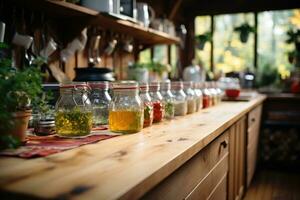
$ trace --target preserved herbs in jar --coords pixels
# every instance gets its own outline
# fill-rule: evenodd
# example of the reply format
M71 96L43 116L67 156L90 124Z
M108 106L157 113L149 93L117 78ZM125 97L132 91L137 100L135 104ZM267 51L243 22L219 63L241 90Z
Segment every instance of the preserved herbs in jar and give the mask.
M87 87L86 83L78 82L79 83L64 84L60 86L60 96L56 104L55 109L56 110L55 119L56 132L58 136L68 137L85 136L91 133L92 125L93 121L92 108L91 103L88 97L87 91Z
M184 84L184 91L187 96L188 111L186 112L189 114L196 112L196 97L195 93L193 89L193 82L186 82L182 83Z
M200 83L198 82L196 83L194 83L194 89L196 97L196 111L200 111L198 110L202 109L203 105L203 97L200 87Z
M139 85L140 91L140 97L144 105L144 122L143 127L147 127L152 125L153 121L153 104L151 100L151 98L148 92L149 91L149 87L147 83L142 83Z
M137 82L133 81L119 81L121 82L116 82L112 84L113 90L113 98L110 104L109 109L109 127L110 131L115 132L127 134L128 133L134 133L139 132L143 128L144 114L144 107L142 102L138 94L138 86Z
M207 89L207 85L206 83L202 83L201 85L203 97L203 108L209 108L207 107L211 106L211 94L209 90Z
M165 119L170 119L174 118L175 112L174 102L175 100L174 96L171 92L171 83L170 81L160 82L161 89L161 93L163 97L163 99L165 106Z
M162 120L164 117L165 108L164 105L163 98L160 92L160 85L158 82L154 82L149 84L149 92L153 105L153 122L156 123L162 121Z
M175 116L183 116L187 114L187 106L186 95L183 90L183 83L180 81L176 82L172 82L171 85L171 91L174 96L175 100L174 102L174 106Z
M103 125L107 125L108 123L108 114L109 110L108 110L111 99L111 98L108 91L109 87L109 83L106 81L100 81L98 82L89 82L88 84L91 89L90 98L92 104L93 114L93 124L94 126Z

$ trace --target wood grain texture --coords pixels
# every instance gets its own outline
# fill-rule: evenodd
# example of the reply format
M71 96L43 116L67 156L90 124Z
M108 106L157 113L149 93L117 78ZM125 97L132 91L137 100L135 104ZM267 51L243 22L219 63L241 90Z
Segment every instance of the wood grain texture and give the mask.
M0 160L0 190L5 191L30 195L43 198L62 198L85 199L136 199L140 197L176 170L211 142L254 107L262 103L266 96L260 94L257 98L249 102L226 102L214 107L203 110L197 113L167 121L142 130L142 132L136 134L126 135L103 141L46 157L29 160L1 157Z

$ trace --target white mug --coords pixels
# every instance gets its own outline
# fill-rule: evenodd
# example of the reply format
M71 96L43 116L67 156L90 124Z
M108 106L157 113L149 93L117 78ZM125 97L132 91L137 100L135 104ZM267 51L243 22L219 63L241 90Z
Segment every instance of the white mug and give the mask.
M82 5L89 8L97 10L97 11L110 13L114 12L114 8L113 3L114 5L114 0L82 0Z
M33 42L33 37L32 37L28 35L23 35L16 32L13 38L12 43L16 45L24 47L26 50L30 48L30 47Z
M154 11L148 4L144 3L138 3L136 4L137 10L137 20L142 22L145 25L143 26L149 27L149 26L151 22L154 18L155 17L155 13Z

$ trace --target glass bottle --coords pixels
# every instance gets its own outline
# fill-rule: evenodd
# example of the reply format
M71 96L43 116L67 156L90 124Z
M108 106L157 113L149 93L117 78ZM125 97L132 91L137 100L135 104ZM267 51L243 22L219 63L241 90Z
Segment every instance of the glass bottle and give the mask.
M108 110L111 99L111 96L110 96L108 91L109 87L109 83L106 81L100 81L96 82L89 82L88 85L91 89L90 98L92 104L93 110L93 124L94 126L103 125L107 125L108 123Z
M187 102L186 95L183 90L183 83L181 81L171 82L171 91L175 98L174 107L175 112L175 116L183 116L187 114Z
M140 92L140 97L143 102L144 106L144 122L143 127L147 127L152 125L153 121L153 104L151 100L151 98L148 92L149 91L149 87L147 83L141 83L139 84Z
M75 82L73 83L60 85L60 96L56 103L55 110L56 110L55 119L56 132L59 136L68 137L84 136L90 134L92 127L93 119L92 110L92 106L90 100L88 96L88 88L86 83L82 82Z
M217 95L218 99L217 97L218 101L217 102L218 104L221 103L222 99L222 91L219 86L218 83L219 82L214 82L214 87L217 92Z
M175 111L174 104L174 100L175 102L174 96L171 92L171 83L168 79L168 81L162 82L160 83L161 89L161 94L162 94L165 106L165 119L170 119L174 118Z
M184 87L184 91L187 96L187 100L188 108L187 114L190 114L195 112L196 110L196 97L195 93L193 89L193 82L189 81L190 82L183 82Z
M212 100L211 104L212 106L217 105L218 101L218 95L216 89L214 87L214 83L215 82L211 81L209 82L208 83L208 90L209 90L211 94Z
M149 84L149 93L152 100L153 106L153 113L154 117L153 118L153 122L156 123L162 121L164 117L165 108L164 105L163 98L160 92L160 84L157 82L153 82Z
M113 97L111 102L109 106L109 127L110 131L115 132L122 133L126 134L139 132L143 128L144 114L144 107L138 93L138 86L137 82L133 81L119 81L121 82L116 82L112 84L113 90Z
M210 106L211 102L211 96L210 92L207 88L207 84L206 82L202 82L200 88L201 86L201 90L203 95L203 108L208 108Z
M200 83L198 82L196 83L194 83L194 89L196 97L196 112L202 109L203 105L203 97L202 92L200 88Z

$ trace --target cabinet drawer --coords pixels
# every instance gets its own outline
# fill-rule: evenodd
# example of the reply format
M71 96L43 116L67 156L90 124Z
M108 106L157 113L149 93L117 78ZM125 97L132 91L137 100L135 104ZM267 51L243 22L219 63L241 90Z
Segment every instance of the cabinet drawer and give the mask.
M200 200L209 199L212 193L213 195L214 189L218 186L219 182L223 179L223 177L227 175L228 167L228 154L220 160L217 164L209 173L196 187L188 196L186 199L189 200ZM225 197L226 200L226 192L223 198Z
M206 177L219 161L224 159L228 154L228 132L225 132L193 157L189 160L172 174L151 190L147 193L145 195L142 199L173 199L171 200L179 199L183 199L188 196L195 187Z
M226 200L227 198L227 173L221 180L211 194L208 198L208 200Z
M260 124L261 113L262 111L262 106L260 105L258 106L251 111L249 112L248 117L248 130L256 127L259 128Z

